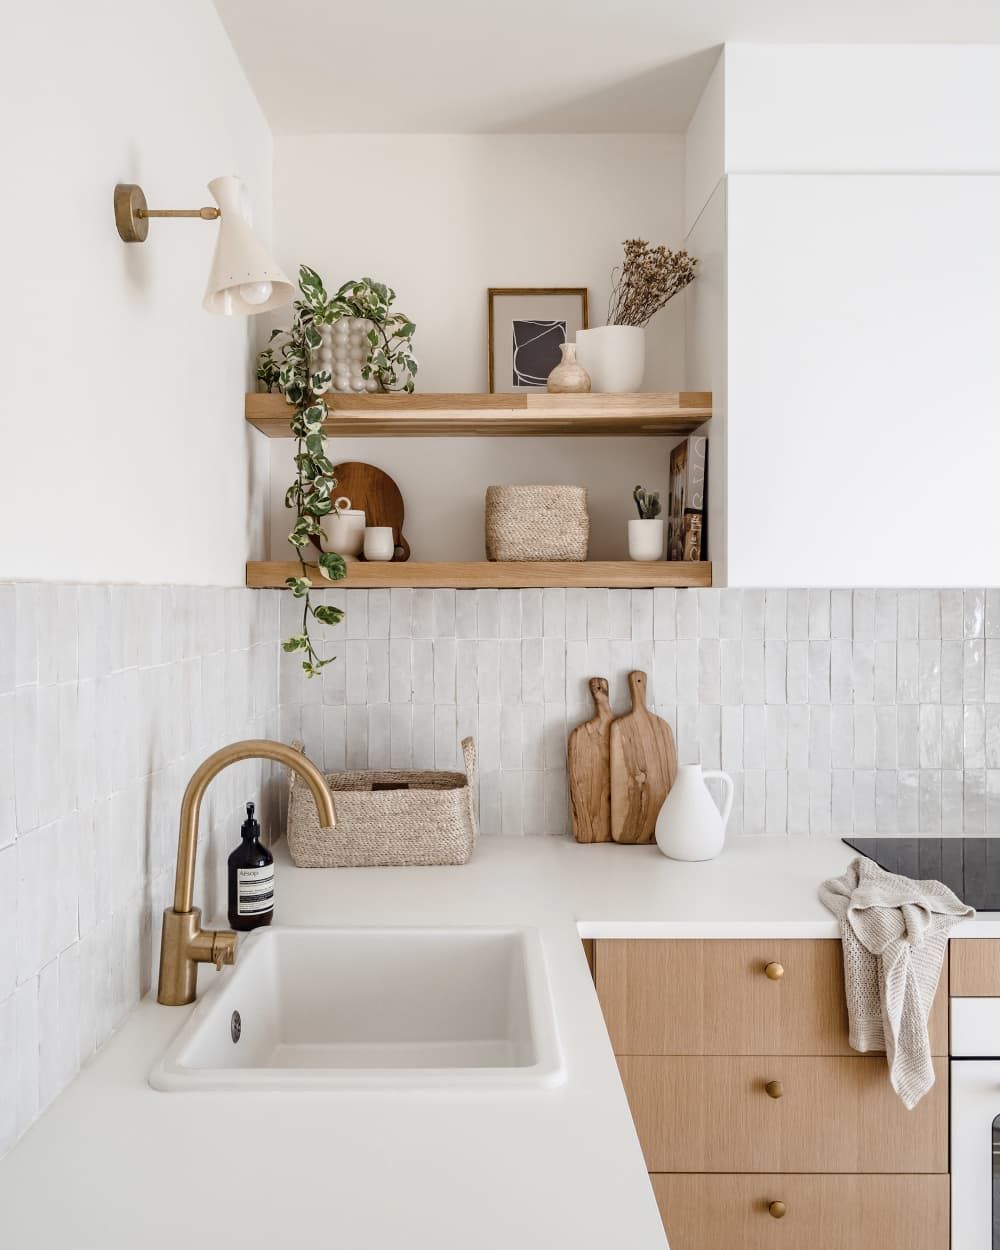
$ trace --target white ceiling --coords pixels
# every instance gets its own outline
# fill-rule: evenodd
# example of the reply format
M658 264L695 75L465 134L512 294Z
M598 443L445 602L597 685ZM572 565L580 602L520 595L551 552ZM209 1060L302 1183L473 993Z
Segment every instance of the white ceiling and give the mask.
M682 132L723 42L1000 42L1000 4L995 0L352 0L214 0L267 117L276 133L341 132Z

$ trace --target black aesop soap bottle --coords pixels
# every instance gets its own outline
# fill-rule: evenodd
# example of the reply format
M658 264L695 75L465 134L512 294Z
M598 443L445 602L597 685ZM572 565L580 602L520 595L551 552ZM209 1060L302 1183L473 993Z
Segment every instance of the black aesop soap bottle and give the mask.
M254 817L255 804L249 801L246 806L247 818L241 828L241 844L228 858L228 916L231 927L238 931L248 931L271 923L274 911L274 869L273 856L260 842L260 824Z

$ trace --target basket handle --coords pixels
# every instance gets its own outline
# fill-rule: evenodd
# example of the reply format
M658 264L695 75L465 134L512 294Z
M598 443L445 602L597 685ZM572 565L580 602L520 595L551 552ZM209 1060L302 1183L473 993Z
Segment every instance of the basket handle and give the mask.
M467 737L462 740L461 744L465 770L470 788L476 785L478 766L478 758L474 738Z
M468 785L467 790L468 806L474 845L478 840L479 831L478 812L478 789L477 785L478 765L478 756L474 739L469 736L462 740L461 745Z
M294 768L288 768L289 779L288 782L288 799L290 804L297 778L300 776ZM291 744L292 749L301 754L305 754L304 742L296 738ZM309 801L315 805L311 794L308 794Z
M288 786L288 794L290 798L295 785L296 778L298 775L295 769L290 768L287 770L289 775ZM305 754L304 743L302 740L296 739L290 744L292 749L301 754Z

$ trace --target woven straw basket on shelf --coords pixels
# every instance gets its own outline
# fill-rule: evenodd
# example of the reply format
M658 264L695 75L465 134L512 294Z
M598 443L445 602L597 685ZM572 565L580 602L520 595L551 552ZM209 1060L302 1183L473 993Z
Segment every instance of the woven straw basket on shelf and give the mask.
M301 867L356 867L454 865L468 862L477 838L476 797L476 750L472 737L461 741L466 773L437 771L357 771L326 774L326 779L333 796L336 824L333 829L321 829L312 795L296 773L290 772L287 835L289 850L294 863Z
M487 488L485 503L486 554L489 561L583 561L587 558L589 531L586 491L583 487L555 485L492 485Z

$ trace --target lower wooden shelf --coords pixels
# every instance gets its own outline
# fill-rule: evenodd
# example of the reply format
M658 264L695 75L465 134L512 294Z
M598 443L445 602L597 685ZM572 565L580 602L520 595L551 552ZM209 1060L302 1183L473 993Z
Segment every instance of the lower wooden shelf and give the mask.
M610 561L562 562L395 562L377 563L350 561L346 579L333 583L327 582L315 566L309 566L310 576L316 585L351 588L424 587L431 588L520 588L557 587L600 588L710 587L712 583L712 566L710 562L661 561L657 562ZM292 560L247 563L247 586L253 588L284 588L287 578L300 575L300 565Z

